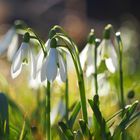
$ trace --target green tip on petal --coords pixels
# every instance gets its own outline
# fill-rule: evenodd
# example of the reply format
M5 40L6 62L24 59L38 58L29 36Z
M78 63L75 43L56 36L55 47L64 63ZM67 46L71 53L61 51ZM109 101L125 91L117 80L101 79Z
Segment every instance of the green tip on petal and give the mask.
M57 46L57 42L55 38L52 38L50 44L51 49L52 48L56 48Z
M88 43L92 44L95 43L95 38L94 29L91 29L91 30L88 36Z
M103 38L106 39L110 39L111 34L112 26L113 25L109 24L104 28Z
M24 35L23 39L23 43L24 42L28 43L30 40L30 35L27 31Z
M49 32L49 38L52 39L56 33L55 29L51 29Z

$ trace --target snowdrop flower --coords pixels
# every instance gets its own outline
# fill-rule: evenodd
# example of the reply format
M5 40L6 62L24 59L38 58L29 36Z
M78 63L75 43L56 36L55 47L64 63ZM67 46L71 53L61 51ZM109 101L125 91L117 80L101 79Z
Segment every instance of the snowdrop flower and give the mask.
M82 68L82 69L86 71L86 75L87 77L90 76L90 75L95 73L95 65L94 67L95 59L95 43L94 30L92 29L89 35L89 39L87 44L80 54L80 60ZM100 63L99 64L100 60L99 62L100 59L98 54L97 57L97 67L98 67Z
M24 41L22 43L20 47L16 53L13 59L11 69L11 74L12 78L15 78L21 73L22 67L24 64L28 64L30 63L31 74L34 78L35 74L34 65L34 60L32 52L30 47L29 46L29 39L30 41L29 33L25 33L24 37Z
M50 46L48 53L48 54L44 60L41 70L41 82L45 81L46 79L51 82L53 82L55 79L57 75L58 72L58 70L62 81L65 82L66 80L66 68L63 58L59 49L60 48L55 47L57 46L57 43L55 39L51 39Z
M15 54L18 48L18 34L17 36L16 31L14 27L13 27L8 30L8 31L0 41L0 55L2 55L7 49L7 57L10 62L13 58L13 57Z
M114 47L112 43L110 38L110 34L112 27L111 25L107 25L105 28L104 34L104 38L98 48L98 52L101 57L101 60L104 60L107 68L111 73L114 73L116 71L118 63L117 65L117 55Z
M42 65L43 60L44 58L44 54L41 48L37 56L35 57L34 55L34 63L32 64L34 64L33 68L35 72L35 76L34 77L32 76L30 77L29 82L29 86L34 89L38 89L40 86L41 84L42 86L40 78L40 73Z

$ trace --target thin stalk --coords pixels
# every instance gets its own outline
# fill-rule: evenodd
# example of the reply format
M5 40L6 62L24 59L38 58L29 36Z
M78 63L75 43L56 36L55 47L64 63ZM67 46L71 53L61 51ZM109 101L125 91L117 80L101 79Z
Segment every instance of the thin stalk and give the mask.
M119 47L119 71L120 85L120 89L121 103L121 108L123 109L122 116L124 113L125 109L124 94L124 90L123 75L123 71L122 62L123 58L122 54L123 46L122 41L120 35L121 34L116 34Z
M65 111L66 113L65 118L66 116L66 121L68 124L69 114L69 107L68 109L69 104L69 100L68 91L69 85L68 80L67 67L67 62L65 57L66 70L67 77L66 75L67 79L66 77L65 90L65 99L66 107L66 111Z
M123 79L123 71L122 62L123 58L122 54L123 46L122 42L119 31L117 34L116 32L116 35L119 47L119 71L120 85L120 89L121 103L122 113L122 117L123 117L125 110L124 94L124 90ZM122 132L122 140L125 140L125 134L126 136L125 132L125 129L123 129Z
M45 44L41 42L43 41L34 33L36 36L30 36L31 39L34 39L38 41L40 45L45 56L46 56L46 55L47 51L46 53L45 48L43 44Z
M50 117L51 107L50 102L51 104L50 99L50 83L51 82L47 81L47 87L46 91L47 89L46 94L46 114L47 120L46 118L47 122L47 126L46 135L46 140L51 140L51 118Z
M85 85L84 81L83 72L81 65L79 56L79 52L78 52L77 48L74 43L70 40L72 44L72 45L75 49L76 50L75 53L76 58L78 67L79 69L79 71L77 71L77 75L80 75L78 81L80 94L82 109L83 113L83 117L86 123L88 123L88 116L87 112L86 99Z
M73 60L75 66L76 72L78 78L78 82L80 94L81 103L82 109L83 118L87 124L88 122L88 118L87 111L86 102L85 87L84 82L83 73L80 62L79 56L75 49L75 47L73 43L71 41L71 44L68 44L61 36L55 35L55 37L56 37L63 40L65 44L67 47L66 47L69 51ZM71 45L71 47L68 46ZM73 49L74 47L74 51Z
M83 117L86 123L88 123L88 117L87 112L86 101L85 88L83 76L83 72L80 76L82 78L78 79L78 82L80 94L81 102L83 114Z
M68 98L69 100L68 93L68 78L66 79L65 88L65 95L66 109L66 116L65 114L66 118L66 122L68 122L69 115L69 111L68 106L69 102Z

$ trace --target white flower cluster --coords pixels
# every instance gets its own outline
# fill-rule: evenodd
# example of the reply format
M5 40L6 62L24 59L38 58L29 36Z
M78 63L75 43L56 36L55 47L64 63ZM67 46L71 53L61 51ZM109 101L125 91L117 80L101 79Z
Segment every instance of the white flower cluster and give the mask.
M30 35L27 31L24 36L24 39L19 48L18 50L18 45L16 45L17 41L17 36L16 32L14 28L11 28L5 35L1 41L0 46L0 54L2 54L7 50L9 59L12 60L11 73L12 78L15 78L21 73L23 66L27 65L30 71L30 82L31 86L37 87L38 86L42 83L47 83L46 81L52 82L57 78L55 77L60 76L62 82L65 82L66 80L66 63L63 56L65 55L63 50L61 48L57 47L57 43L56 39L51 39L49 38L45 44L45 45L44 49L46 53L45 55L43 51L41 48L38 54L36 56L33 47L30 46Z
M104 37L100 44L97 46L95 44L95 37L92 36L94 36L94 32L92 29L89 35L90 38L87 44L80 54L80 58L81 64L82 67L85 72L86 76L89 77L95 74L95 47L97 47L96 61L97 68L98 70L101 65L103 61L104 62L106 67L106 69L104 72L100 73L97 72L97 76L98 84L100 90L99 92L103 89L107 89L107 90L103 92L107 93L109 91L109 82L107 81L107 77L109 74L106 75L107 71L111 73L115 73L118 68L118 63L117 54L114 46L111 40L110 33L112 26L110 25L105 26ZM107 87L105 86L101 86L104 85L100 83L103 83L107 85L108 85ZM91 82L94 83L94 82L95 81ZM94 90L94 87L93 88Z

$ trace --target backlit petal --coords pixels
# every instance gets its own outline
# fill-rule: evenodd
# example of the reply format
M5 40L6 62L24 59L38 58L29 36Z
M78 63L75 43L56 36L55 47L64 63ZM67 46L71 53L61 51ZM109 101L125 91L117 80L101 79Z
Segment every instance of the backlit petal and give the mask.
M49 51L50 47L50 42L51 40L49 38L45 44L45 47L47 48L45 48L47 52Z
M0 55L5 52L12 40L14 35L16 34L14 33L16 33L14 28L12 28L9 30L8 31L5 35L0 42Z
M21 55L22 52L20 47L19 49L15 55L13 59L12 65L11 68L11 74L12 78L16 78L20 73L22 68L22 53Z
M81 51L80 55L79 55L82 68L83 69L84 69L86 61L87 61L87 54L88 56L87 52L88 54L89 45L88 43L82 51Z
M50 48L49 55L48 53L47 59L48 59L46 72L47 78L47 80L51 82L52 80L53 82L57 75L57 66L58 56L56 48Z
M106 65L108 69L111 73L114 73L115 71L115 67L111 58L109 58L105 60Z
M66 69L66 65L64 61L63 60L62 56L59 54L58 53L59 65L59 70L61 79L64 83L66 80L66 76L67 74Z
M47 79L46 70L47 72L46 68L47 70L47 65L48 61L47 58L45 58L43 63L42 66L40 76L41 74L41 82L43 82Z
M7 53L7 57L10 62L13 58L18 48L18 36L19 35L15 34L10 44L9 45Z
M30 57L30 63L29 61L30 65L31 75L32 79L35 79L36 77L36 64L35 55L33 51L33 50L30 49L29 51Z

